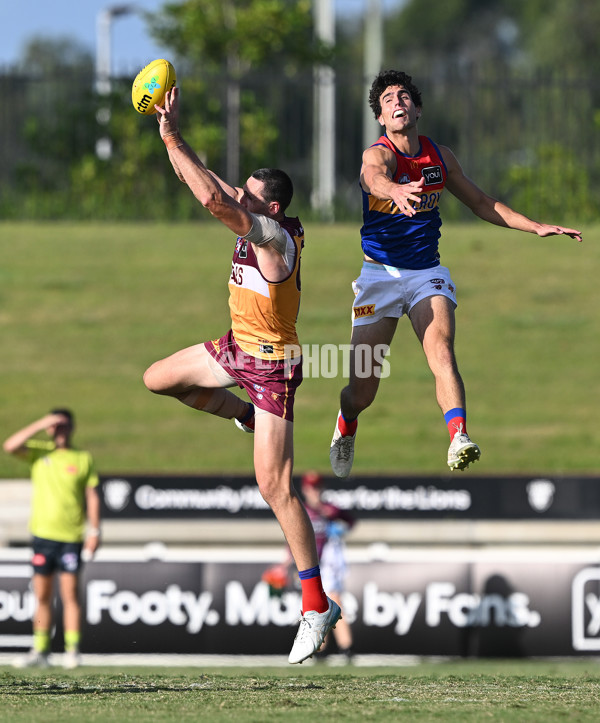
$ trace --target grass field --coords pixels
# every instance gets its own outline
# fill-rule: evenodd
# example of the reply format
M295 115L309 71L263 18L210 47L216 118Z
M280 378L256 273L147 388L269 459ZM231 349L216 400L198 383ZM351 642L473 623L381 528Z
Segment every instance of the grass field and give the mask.
M173 723L180 721L240 721L244 723L261 723L265 721L393 721L462 723L484 721L545 723L597 721L600 708L600 674L597 661L550 662L489 660L434 663L398 668L359 668L299 667L246 669L234 668L193 669L141 668L82 668L74 672L44 671L26 672L0 667L0 719L14 723L61 723L71 721L132 723L142 721Z
M215 223L175 225L0 224L0 331L2 342L0 385L0 434L3 438L59 403L75 408L79 424L76 442L94 452L100 472L250 472L252 439L238 433L233 425L194 412L174 401L148 393L141 379L148 364L182 347L222 335L228 328L227 281L232 248L232 235ZM450 267L459 294L457 354L467 389L470 433L483 449L482 461L473 468L475 475L503 472L596 473L600 444L598 364L600 341L599 227L584 229L584 244L557 237L544 239L479 223L444 226L441 261ZM434 396L433 380L407 320L402 320L390 353L391 376L383 381L378 399L362 416L354 472L444 473L448 435ZM357 225L308 225L302 270L303 296L299 326L301 342L307 345L348 344L350 332L351 281L358 274L361 261ZM296 472L310 468L329 471L328 449L343 379L341 372L333 378L307 378L296 397ZM0 478L25 477L27 469L7 455L0 455Z

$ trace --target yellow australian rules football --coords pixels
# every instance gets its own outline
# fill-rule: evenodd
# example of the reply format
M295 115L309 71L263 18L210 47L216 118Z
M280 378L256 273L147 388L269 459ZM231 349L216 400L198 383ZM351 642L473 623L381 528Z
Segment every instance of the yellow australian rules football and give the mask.
M147 65L137 74L132 86L132 103L137 112L146 115L156 114L155 105L163 105L164 95L176 85L176 73L172 64L164 59L156 59Z

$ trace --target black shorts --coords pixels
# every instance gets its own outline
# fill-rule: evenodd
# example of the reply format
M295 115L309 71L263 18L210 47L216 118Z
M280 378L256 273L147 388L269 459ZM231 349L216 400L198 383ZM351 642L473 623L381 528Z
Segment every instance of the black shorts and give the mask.
M61 542L40 538L34 536L32 544L33 550L32 565L36 574L47 576L58 570L62 572L77 573L81 565L81 559L82 543L65 542Z

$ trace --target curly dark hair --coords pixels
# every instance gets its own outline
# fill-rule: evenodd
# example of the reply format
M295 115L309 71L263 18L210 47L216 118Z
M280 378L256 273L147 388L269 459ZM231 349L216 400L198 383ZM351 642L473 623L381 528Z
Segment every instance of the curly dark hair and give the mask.
M409 92L414 103L417 107L422 107L422 101L419 89L413 84L411 76L401 71L391 70L383 70L375 78L372 84L369 94L369 104L374 114L376 119L380 117L382 111L380 102L380 98L382 94L388 87L397 85L402 86Z
M291 180L287 174L280 169L270 168L262 168L251 173L252 177L264 183L263 192L263 197L267 204L273 201L279 202L282 211L285 211L291 202L293 194L293 185Z

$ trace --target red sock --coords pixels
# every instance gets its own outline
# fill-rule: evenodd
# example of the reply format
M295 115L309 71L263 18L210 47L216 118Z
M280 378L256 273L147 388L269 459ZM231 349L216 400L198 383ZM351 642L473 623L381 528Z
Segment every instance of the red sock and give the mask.
M349 422L345 420L341 412L340 412L338 416L338 428L343 436L353 436L356 432L358 422L357 418Z
M310 610L314 610L319 613L323 613L327 610L329 605L322 585L321 575L305 579L300 579L302 591L302 613Z
M464 410L460 408L455 408L444 414L444 419L446 421L451 441L457 432L461 432L463 434L467 434L466 427L466 414Z

